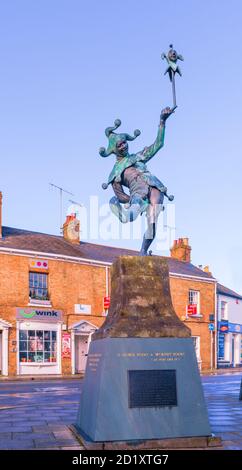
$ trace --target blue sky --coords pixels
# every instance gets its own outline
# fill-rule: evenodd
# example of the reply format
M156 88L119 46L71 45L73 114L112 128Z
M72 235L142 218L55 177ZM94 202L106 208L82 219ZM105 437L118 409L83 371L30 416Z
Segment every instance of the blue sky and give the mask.
M49 189L49 181L62 186L75 194L74 199L88 205L89 195L98 195L101 202L107 202L111 195L111 190L105 192L99 189L113 166L114 156L102 160L97 152L100 146L106 145L104 129L118 117L122 120L122 129L129 132L138 127L143 132L130 148L134 152L154 141L161 108L171 104L171 91L168 78L163 76L165 65L159 56L172 43L185 59L181 65L183 77L177 77L177 94L178 108L167 124L165 146L148 167L165 183L176 198L176 237L189 236L192 247L193 264L209 264L214 275L228 286L242 293L242 246L241 185L242 163L241 155L242 63L241 47L242 35L242 5L240 0L169 1L155 0L146 1L130 0L114 1L50 0L1 0L0 5L0 138L1 168L0 187L4 195L4 224L51 233L59 233L59 216L58 193ZM116 245L139 248L140 242L116 241ZM65 197L65 209L69 205Z

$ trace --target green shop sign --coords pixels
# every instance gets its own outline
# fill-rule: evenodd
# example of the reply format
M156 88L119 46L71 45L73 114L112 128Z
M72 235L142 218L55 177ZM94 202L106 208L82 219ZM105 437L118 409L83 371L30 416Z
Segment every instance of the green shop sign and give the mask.
M16 319L20 320L26 319L30 320L47 321L61 321L62 319L62 310L45 309L23 308L16 308Z

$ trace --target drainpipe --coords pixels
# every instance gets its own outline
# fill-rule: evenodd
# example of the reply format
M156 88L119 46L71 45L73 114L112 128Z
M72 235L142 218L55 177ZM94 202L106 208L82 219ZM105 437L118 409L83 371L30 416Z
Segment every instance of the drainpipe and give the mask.
M105 269L106 273L106 296L109 296L109 269L107 265Z
M19 337L20 327L20 323L18 320L16 323L16 350L17 348L16 357L16 371L18 377L20 374L20 366L19 349Z
M217 283L216 281L215 288L215 323L214 321L215 327L215 337L214 341L215 349L214 353L215 361L215 369L217 369L217 340L218 340L217 336L218 332L217 328L218 324L218 302L217 287Z
M106 281L106 287L105 289L106 293L106 297L110 296L109 295L109 270L108 266L105 267ZM105 310L106 316L108 315L108 310L109 309Z

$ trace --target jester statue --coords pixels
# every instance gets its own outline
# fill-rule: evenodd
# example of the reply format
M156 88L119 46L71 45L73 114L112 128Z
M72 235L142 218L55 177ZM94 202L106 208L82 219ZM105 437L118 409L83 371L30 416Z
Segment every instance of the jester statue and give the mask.
M148 171L146 164L164 145L165 127L166 121L175 110L167 107L161 113L157 136L155 142L150 146L135 154L129 154L128 141L132 141L141 134L138 129L134 131L134 136L124 133L119 134L114 132L122 123L119 119L115 120L113 127L106 128L105 133L109 140L108 149L100 148L99 152L102 157L107 157L112 153L116 155L116 162L110 175L107 183L102 185L103 189L107 189L108 185L111 184L115 194L110 200L110 207L112 211L119 219L122 223L133 222L141 213L146 213L147 217L147 229L144 235L140 255L147 255L150 246L155 237L158 217L160 212L164 209L163 202L165 196L171 201L175 198L167 195L167 189L159 179ZM125 193L123 187L129 188L129 195Z

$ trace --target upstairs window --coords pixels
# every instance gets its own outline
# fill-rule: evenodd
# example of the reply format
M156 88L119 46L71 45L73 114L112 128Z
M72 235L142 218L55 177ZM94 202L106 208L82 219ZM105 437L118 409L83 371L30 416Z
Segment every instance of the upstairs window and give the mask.
M29 295L30 299L45 300L49 300L48 291L48 274L45 273L31 272L29 274Z
M199 315L200 313L200 292L198 291L193 290L189 290L189 300L188 298L189 305L193 305L196 306L196 314Z
M228 305L226 301L221 301L221 320L228 320Z

